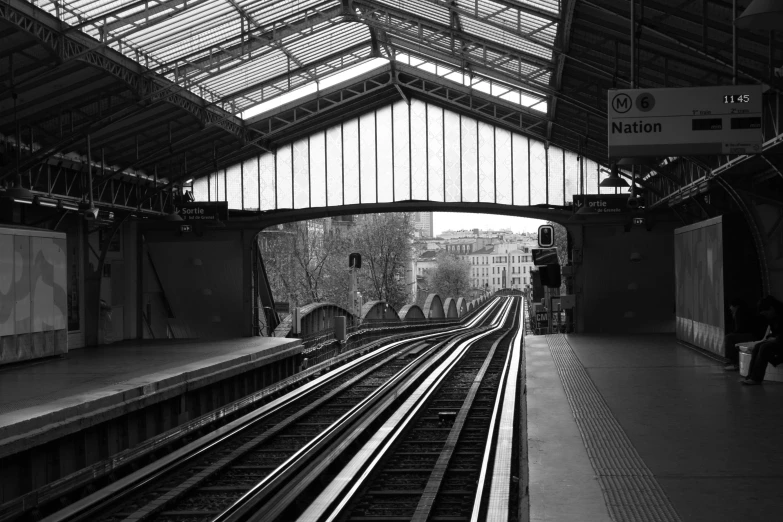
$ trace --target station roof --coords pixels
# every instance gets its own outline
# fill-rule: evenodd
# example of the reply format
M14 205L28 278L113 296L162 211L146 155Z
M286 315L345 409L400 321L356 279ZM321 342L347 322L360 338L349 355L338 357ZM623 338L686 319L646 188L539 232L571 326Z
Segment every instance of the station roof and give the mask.
M88 133L93 162L103 157L112 177L137 172L174 180L198 177L367 110L413 96L531 136L606 164L606 89L631 86L630 1L622 0L188 0L6 0L0 8L0 133L24 145L19 165L5 170L1 177L65 157L86 158ZM636 10L638 43L633 63L637 85L644 87L732 84L732 2L725 0L670 2L647 0ZM767 32L741 31L738 50L737 83L765 84L776 94L783 84L774 74L775 40ZM665 176L672 190L687 182L681 162L705 171L723 164L727 158L683 158L664 162L650 174ZM751 0L737 0L738 14Z

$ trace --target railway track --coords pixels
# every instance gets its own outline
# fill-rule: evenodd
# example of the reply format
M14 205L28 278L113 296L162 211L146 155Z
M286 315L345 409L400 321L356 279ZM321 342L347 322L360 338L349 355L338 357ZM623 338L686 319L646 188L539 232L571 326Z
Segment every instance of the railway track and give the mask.
M490 321L497 323L499 315L510 308L509 300L496 299L465 326L446 332L423 334L407 340L390 343L318 378L156 463L45 519L49 521L104 521L109 522L149 520L172 522L239 520L252 515L262 507L277 506L277 511L287 509L291 502L281 502L281 498L291 499L291 484L307 488L320 477L314 470L324 468L351 451L352 445L356 445L402 401L454 347L471 337L498 328L484 324Z

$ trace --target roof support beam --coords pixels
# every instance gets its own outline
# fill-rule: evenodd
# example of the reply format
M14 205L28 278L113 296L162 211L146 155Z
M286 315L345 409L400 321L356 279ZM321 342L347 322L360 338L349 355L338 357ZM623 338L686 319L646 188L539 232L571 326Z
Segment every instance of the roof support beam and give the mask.
M557 57L557 65L550 81L550 84L556 93L560 93L562 86L562 77L566 56L570 49L570 44L573 16L576 0L563 0L562 8L563 10L563 21L558 27L558 36L560 43L560 53ZM555 93L550 101L548 107L548 113L549 121L547 125L547 140L551 139L552 131L552 122L555 120L558 97Z

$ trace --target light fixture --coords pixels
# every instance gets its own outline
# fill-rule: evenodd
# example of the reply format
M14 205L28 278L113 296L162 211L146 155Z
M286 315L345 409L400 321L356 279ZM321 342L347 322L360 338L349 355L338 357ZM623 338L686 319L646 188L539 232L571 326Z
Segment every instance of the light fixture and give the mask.
M32 204L33 199L33 195L31 191L21 186L21 184L18 180L13 186L6 189L5 194L8 197L12 198L19 203Z
M58 204L57 208L61 210L66 210L77 211L79 208L78 204L61 200L60 200Z
M630 261L633 262L640 262L642 258L641 254L637 252L632 252L630 255Z
M59 205L56 199L49 198L37 195L33 199L33 203L42 206L46 207L55 208Z
M779 0L753 0L751 3L740 16L736 18L734 23L737 28L744 29L769 30L769 31L778 30L783 26L783 3Z
M629 186L627 182L621 178L618 173L618 168L616 164L613 164L609 176L600 182L599 185L600 187L609 188L613 187L620 188Z
M184 221L184 220L178 213L174 212L169 212L164 218L165 221L172 222L179 222Z

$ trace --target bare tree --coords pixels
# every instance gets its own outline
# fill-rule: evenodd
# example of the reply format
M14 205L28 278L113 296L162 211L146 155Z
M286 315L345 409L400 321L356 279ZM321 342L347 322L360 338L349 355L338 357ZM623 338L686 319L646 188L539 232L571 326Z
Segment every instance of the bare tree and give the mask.
M437 256L435 269L429 275L428 280L431 291L437 293L441 298L467 296L470 289L470 264L465 260L460 258L455 255L442 251Z
M414 230L410 215L406 213L366 214L352 232L353 244L353 251L362 254L362 268L360 272L359 287L366 299L384 300L397 309L404 305L409 298L405 280L405 271L411 257L411 246Z
M328 280L332 275L330 271L339 256L345 249L344 241L339 238L334 238L325 231L322 220L314 220L287 224L280 229L260 234L261 247L273 293L277 301L292 299L301 304L328 301L329 287Z

